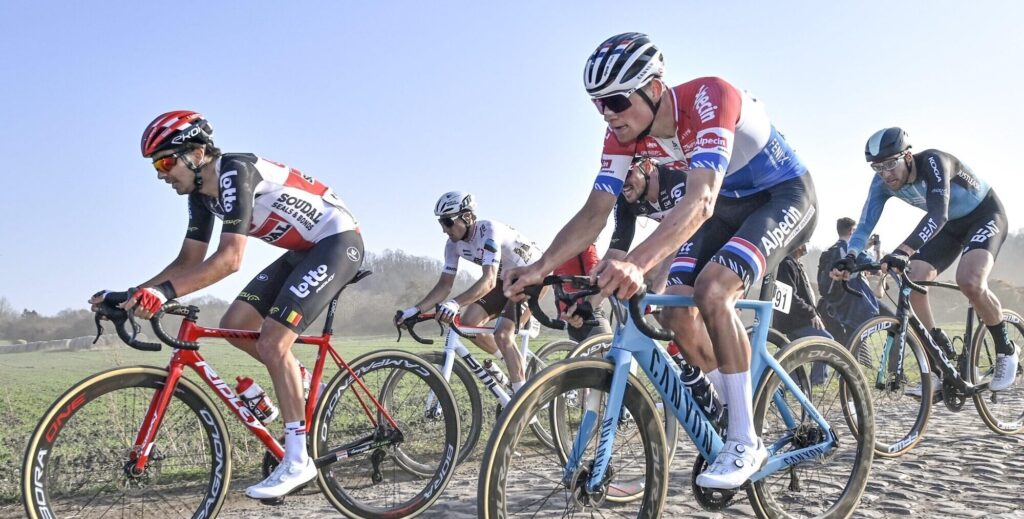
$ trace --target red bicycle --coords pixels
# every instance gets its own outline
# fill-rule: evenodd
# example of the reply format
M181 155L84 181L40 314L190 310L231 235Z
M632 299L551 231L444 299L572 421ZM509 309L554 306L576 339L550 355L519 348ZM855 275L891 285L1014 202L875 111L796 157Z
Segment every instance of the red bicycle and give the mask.
M197 323L198 308L170 301L151 320L156 337L174 349L167 367L139 366L115 368L86 378L59 397L44 415L30 438L23 466L22 479L25 508L30 519L109 516L215 518L224 502L232 475L232 445L222 414L199 385L182 375L189 367L268 450L262 467L266 477L283 455L283 447L199 352L198 338L259 338L259 332L200 327ZM330 305L322 335L299 337L296 342L317 346L318 352L305 409L310 453L319 469L317 481L331 504L348 517L413 517L435 502L453 474L459 445L459 417L450 388L432 364L410 353L397 350L374 351L347 364L329 343L340 290ZM159 352L161 344L138 341L139 324L115 304L129 295L122 293L109 296L97 313L98 329L101 317L115 322L119 337L135 349ZM183 316L177 338L168 336L159 321L164 315ZM320 382L328 357L341 369L321 390ZM364 278L370 271L361 271L349 284ZM427 395L432 395L431 406L423 406Z

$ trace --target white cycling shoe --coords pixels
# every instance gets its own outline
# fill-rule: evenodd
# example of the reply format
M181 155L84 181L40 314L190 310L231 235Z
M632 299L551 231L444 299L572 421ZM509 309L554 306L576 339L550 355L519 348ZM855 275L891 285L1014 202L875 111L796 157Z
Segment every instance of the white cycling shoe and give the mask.
M314 479L318 473L311 457L307 459L305 464L283 462L263 481L246 489L245 493L247 497L258 499L270 499L279 498L289 494L297 488Z
M1016 378L1019 362L1019 352L1015 346L1013 355L997 354L994 368L994 374L989 386L990 391L1000 391L1008 389L1014 384Z
M762 441L759 438L756 446L751 446L735 441L727 441L725 445L713 463L696 478L696 484L701 487L721 489L733 489L738 488L748 481L763 465L769 455Z

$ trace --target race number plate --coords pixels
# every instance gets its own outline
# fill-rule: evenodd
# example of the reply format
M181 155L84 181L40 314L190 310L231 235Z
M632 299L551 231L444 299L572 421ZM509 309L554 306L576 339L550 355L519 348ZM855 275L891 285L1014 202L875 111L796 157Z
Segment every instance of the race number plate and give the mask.
M792 301L793 291L792 287L782 282L775 280L775 291L773 299L773 308L783 313L789 314Z

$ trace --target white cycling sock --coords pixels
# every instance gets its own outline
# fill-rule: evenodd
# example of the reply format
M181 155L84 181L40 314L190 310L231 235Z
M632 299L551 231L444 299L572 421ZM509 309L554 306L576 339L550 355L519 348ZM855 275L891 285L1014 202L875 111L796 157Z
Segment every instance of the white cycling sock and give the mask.
M497 349L493 355L496 359L503 361L504 361L503 355L500 349L501 348Z
M724 383L722 378L722 374L720 370L716 368L716 369L709 371L705 375L719 394L723 393Z
M519 392L520 389L524 386L526 382L525 381L521 381L519 382L512 382L511 385L514 394Z
M283 462L288 462L298 464L305 464L308 457L306 446L306 429L304 419L303 421L289 422L285 423L285 453Z
M756 446L758 438L754 428L752 417L752 389L750 370L733 374L719 373L723 383L724 398L729 410L728 429L727 435L729 441L737 441L750 446Z

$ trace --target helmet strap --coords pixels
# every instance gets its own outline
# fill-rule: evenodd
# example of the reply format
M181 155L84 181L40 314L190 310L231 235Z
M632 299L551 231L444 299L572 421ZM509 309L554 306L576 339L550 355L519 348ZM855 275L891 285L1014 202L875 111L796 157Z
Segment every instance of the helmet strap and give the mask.
M206 165L207 162L204 155L204 160L198 164L194 163L188 154L183 154L181 158L189 169L194 173L194 186L197 191L203 187L203 180L201 174L202 167Z
M462 213L458 216L464 222L465 226L465 230L463 234L458 241L465 241L469 237L471 228L473 224L472 224L466 220L465 215L468 213Z
M660 96L656 103L652 101L648 95L640 88L636 92L649 107L652 113L652 120L644 130L639 134L638 139L644 138L648 136L653 126L661 103L661 99Z

